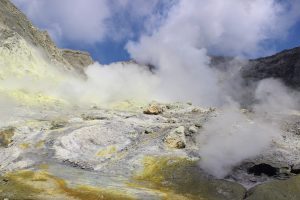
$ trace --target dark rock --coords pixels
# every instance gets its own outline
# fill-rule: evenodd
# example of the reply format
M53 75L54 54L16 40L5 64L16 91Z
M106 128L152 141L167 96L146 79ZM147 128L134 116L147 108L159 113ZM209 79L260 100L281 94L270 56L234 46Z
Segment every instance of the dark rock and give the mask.
M270 165L263 163L261 164L255 165L251 167L248 169L248 173L253 174L257 176L262 176L260 175L264 174L268 176L274 176L278 174L278 169Z
M268 78L276 78L281 80L287 85L294 88L300 88L300 47L297 48L286 50L272 56L251 60L250 59L248 64L242 68L242 76L245 80L250 81L257 81Z
M255 96L255 90L259 81L264 80L262 79L272 78L280 80L287 86L294 89L300 89L300 47L297 48L286 50L271 56L256 59L246 60L240 59L236 59L229 57L216 56L212 56L210 66L218 71L221 77L222 81L223 89L226 90L226 94L230 95L232 99L240 103L242 107L251 108L247 106L251 105L257 101L254 96Z
M211 67L216 68L219 70L223 71L227 71L231 66L230 67L231 62L235 59L232 57L216 56L211 56L210 65Z
M285 50L274 55L266 57L248 60L240 61L235 59L231 57L213 56L211 58L211 67L215 68L221 71L227 71L231 68L234 63L242 66L241 71L240 69L241 75L248 84L252 82L256 82L268 78L274 78L282 80L285 84L291 87L296 88L300 88L300 47L296 47L296 48Z
M296 174L300 174L300 164L296 164L298 165L293 165L291 168L291 173Z

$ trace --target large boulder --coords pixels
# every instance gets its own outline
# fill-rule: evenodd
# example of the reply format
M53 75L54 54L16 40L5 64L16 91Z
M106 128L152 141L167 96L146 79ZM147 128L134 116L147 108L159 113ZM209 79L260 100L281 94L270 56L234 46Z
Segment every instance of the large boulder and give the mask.
M270 182L265 184L259 185L253 188L248 192L248 196L245 200L296 200L300 199L300 176L296 176L287 180L281 181L279 180Z
M157 115L162 113L163 111L163 109L160 105L153 103L151 104L147 107L145 108L143 112L144 114L153 115Z
M178 149L182 149L186 147L185 131L185 127L183 126L181 126L171 131L164 139L165 144L170 148Z

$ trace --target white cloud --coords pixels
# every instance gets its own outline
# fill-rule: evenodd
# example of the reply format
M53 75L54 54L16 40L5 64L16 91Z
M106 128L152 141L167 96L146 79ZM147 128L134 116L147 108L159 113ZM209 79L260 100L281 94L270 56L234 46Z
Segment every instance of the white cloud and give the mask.
M110 12L106 0L62 0L32 0L29 2L25 0L13 0L29 17L31 19L42 28L47 29L51 35L56 41L67 40L73 40L82 43L92 43L100 41L104 38L107 32L106 20L110 17Z
M203 47L222 53L229 53L233 55L242 53L247 54L255 54L261 50L260 44L263 40L275 37L284 37L287 31L300 16L299 11L300 3L296 0L290 0L285 2L274 0L230 0L226 1L218 0L192 0L190 1L182 0L96 0L13 0L32 20L42 28L47 29L57 42L68 41L72 41L91 44L102 41L108 37L116 39L131 38L136 31L135 25L139 25L149 33L155 31L159 28L158 34L162 41L166 37L170 40L181 42L191 42L198 47ZM287 8L291 10L286 12Z
M167 19L158 32L154 32L151 37L143 36L139 44L129 46L129 51L134 58L139 59L143 53L143 46L146 41L151 40L156 41L153 46L159 43L169 44L172 43L190 45L196 48L205 48L211 51L218 52L222 54L237 55L253 55L262 52L261 42L267 39L279 38L285 35L289 29L296 21L300 16L296 11L300 3L296 1L291 1L291 11L286 4L282 4L274 0L247 0L243 1L237 0L230 0L226 1L220 0L192 0L188 1L182 0L171 9ZM160 42L156 42L157 38L159 38ZM138 55L135 51L140 51Z
M36 24L40 27L47 30L55 41L61 43L68 41L87 44L92 44L103 41L108 38L117 39L131 38L134 33L134 26L140 23L147 21L141 29L153 27L155 23L150 27L150 20L159 16L156 9L158 5L169 4L174 1L144 0L110 0L50 0L13 0L14 3L25 12L28 17Z

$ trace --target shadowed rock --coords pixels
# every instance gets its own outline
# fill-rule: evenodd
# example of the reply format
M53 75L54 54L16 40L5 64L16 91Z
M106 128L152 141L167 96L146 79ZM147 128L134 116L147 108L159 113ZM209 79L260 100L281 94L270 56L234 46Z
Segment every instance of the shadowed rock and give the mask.
M296 176L288 180L282 181L275 181L257 186L250 190L248 193L246 200L296 200L300 199L300 177Z
M300 47L296 47L296 48L285 50L271 56L260 58L248 60L236 60L232 57L214 56L211 57L211 67L215 68L221 71L227 71L231 68L233 64L237 64L241 67L240 71L242 76L248 85L252 82L256 82L268 78L274 78L282 80L285 84L291 87L299 89L300 85Z
M287 85L299 89L300 87L300 47L297 48L286 50L272 56L251 60L249 62L242 70L242 76L248 81L258 81L267 78L277 78L283 81Z

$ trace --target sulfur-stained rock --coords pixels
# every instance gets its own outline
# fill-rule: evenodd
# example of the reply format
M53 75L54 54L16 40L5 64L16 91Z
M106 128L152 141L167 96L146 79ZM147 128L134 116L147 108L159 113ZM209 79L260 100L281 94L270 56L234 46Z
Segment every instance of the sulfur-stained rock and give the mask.
M0 147L8 147L11 142L12 144L13 139L12 139L14 135L15 129L11 127L6 129L5 129L1 131L0 132Z
M182 149L186 147L185 132L184 134L185 128L182 126L179 127L169 133L164 139L165 144L169 147L172 148L178 149Z
M202 174L197 165L197 161L179 157L153 157L149 156L144 158L144 168L142 172L137 174L135 177L138 181L143 181L143 184L160 193L165 197L164 199L197 200L195 199L204 200L242 200L246 191L244 187L236 183L223 180L214 180L209 178Z
M161 114L163 111L162 107L157 104L150 104L143 112L144 114L155 115Z
M51 125L50 130L53 130L62 128L66 126L68 122L64 120L55 120L51 122Z
M19 171L6 174L4 177L0 177L0 199L15 199L21 200L23 199L40 200L54 199L59 200L94 200L98 199L113 200L136 200L135 196L130 195L125 192L121 190L117 190L106 188L96 187L88 185L82 185L74 187L70 187L67 181L58 177L54 176L43 170L35 171L23 171Z

